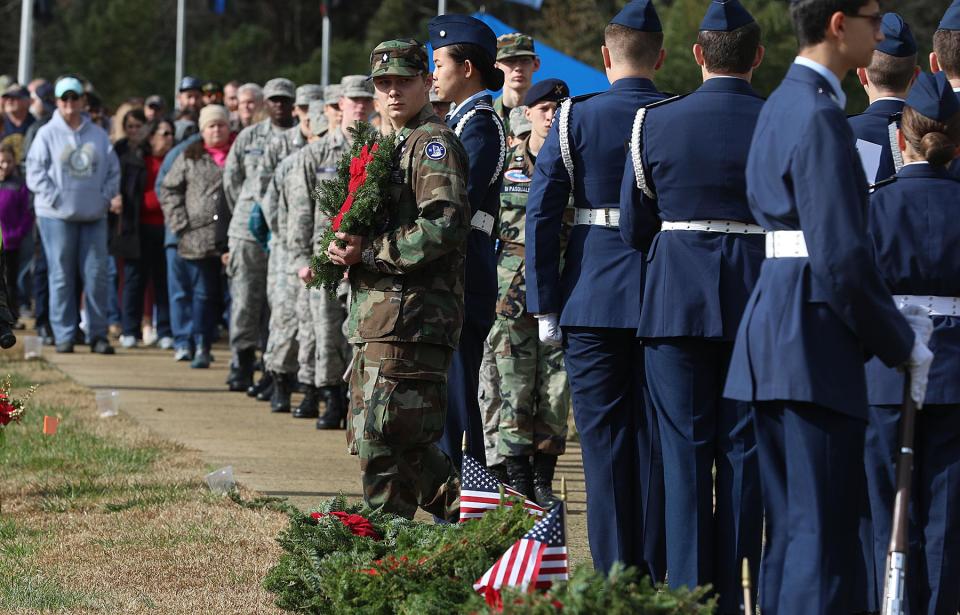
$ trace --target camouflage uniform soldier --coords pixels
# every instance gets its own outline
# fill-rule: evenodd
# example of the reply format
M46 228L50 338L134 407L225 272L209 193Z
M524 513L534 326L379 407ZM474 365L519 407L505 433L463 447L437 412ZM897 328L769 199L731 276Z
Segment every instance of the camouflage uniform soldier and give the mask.
M494 100L493 107L503 122L506 133L510 135L510 120L511 110L521 106L525 95L532 85L532 76L540 67L540 59L535 50L534 39L527 35L519 33L502 34L497 40L496 67L503 71L505 77L502 95Z
M504 456L510 481L520 490L534 496L539 504L550 507L556 503L552 490L552 480L557 459L565 450L570 397L561 349L539 342L538 321L527 312L524 267L525 248L524 244L526 204L536 156L548 132L558 102L569 95L567 87L561 80L547 79L533 86L524 100L533 131L509 153L502 192L499 222L498 292L497 317L488 339L495 356L500 385L501 401L499 433L499 453ZM573 209L564 229L564 236L569 232ZM530 462L533 457L532 477Z
M293 155L303 147L312 136L307 106L313 101L323 99L323 86L308 84L297 88L294 112L300 123L269 142L265 150L259 169L261 181L266 181L259 203L253 210L260 209L264 225L270 231L267 298L270 309L267 346L263 355L265 375L272 381L271 390L261 392L257 399L264 399L269 391L272 412L286 412L290 410L291 387L297 371L295 338L297 329L295 305L284 303L288 299L287 280L290 274L285 235L278 233L279 206L282 195L283 180L291 166Z
M231 391L245 390L252 385L256 349L260 342L266 292L267 254L249 229L252 210L262 191L258 166L269 139L292 125L292 110L294 98L294 84L287 79L277 78L269 81L264 89L269 118L244 129L233 143L224 168L223 183L227 203L232 213L232 219L228 230L230 255L227 267L231 290L230 345L234 356L228 385Z
M351 342L358 344L351 374L351 428L347 434L360 455L365 501L371 507L412 518L418 507L453 522L458 516L460 480L452 462L436 445L443 431L447 402L446 379L454 347L458 341L464 318L464 264L471 217L466 188L468 162L466 152L453 132L433 112L427 93L431 83L424 46L412 40L382 42L371 55L374 84L384 119L392 124L398 142L397 157L386 203L390 221L368 238L337 233L346 243L345 249L332 242L327 252L335 263L350 265L351 300L350 317Z
M366 119L372 111L372 86L365 75L351 75L343 78L338 89L341 96L337 103L341 123L330 129L323 139L307 147L302 154L296 173L296 192L292 197L298 205L288 232L293 254L292 266L302 281L307 282L313 277L308 265L330 220L319 214L312 197L319 182L334 177L337 164L349 150L351 142L347 129L357 121ZM343 304L324 290L312 289L300 300L301 328L312 330L315 349L313 358L300 353L302 362L314 360L314 380L305 381L303 367L299 376L307 388L305 400L293 414L298 418L318 418L317 426L320 430L338 428L346 416L346 391L342 381L344 370L350 359L351 351L341 328L346 315ZM318 417L320 399L326 400L325 414ZM330 100L326 99L328 110L331 106Z

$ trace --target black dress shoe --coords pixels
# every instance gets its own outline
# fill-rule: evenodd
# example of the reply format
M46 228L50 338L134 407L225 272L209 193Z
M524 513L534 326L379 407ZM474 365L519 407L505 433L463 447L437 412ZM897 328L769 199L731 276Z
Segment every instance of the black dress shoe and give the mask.
M274 374L274 382L272 394L270 400L271 408L271 412L278 413L290 412L291 408L291 394L290 387L291 379L288 374Z
M256 400L264 402L268 402L271 400L274 391L277 384L277 380L278 376L276 374L272 374L270 384L264 388L256 395Z

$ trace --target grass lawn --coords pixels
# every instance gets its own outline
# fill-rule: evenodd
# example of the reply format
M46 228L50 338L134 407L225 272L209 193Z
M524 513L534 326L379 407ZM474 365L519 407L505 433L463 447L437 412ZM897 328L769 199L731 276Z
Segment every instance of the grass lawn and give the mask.
M281 552L274 538L287 521L282 513L239 506L230 500L210 494L202 478L209 470L194 452L154 436L123 415L106 419L97 418L93 392L79 385L45 361L20 361L18 352L0 353L0 378L10 373L16 394L20 394L31 384L40 384L22 423L9 425L0 448L0 613L52 612L253 613L278 612L260 582ZM42 435L43 415L60 416L59 430L55 436Z

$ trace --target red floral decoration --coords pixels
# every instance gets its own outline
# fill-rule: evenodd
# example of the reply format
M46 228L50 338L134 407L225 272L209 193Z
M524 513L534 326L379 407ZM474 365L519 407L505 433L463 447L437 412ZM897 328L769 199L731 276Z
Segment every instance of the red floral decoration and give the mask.
M353 204L355 195L358 189L363 186L367 179L367 167L374 159L375 155L379 148L379 145L375 143L371 149L366 145L363 146L359 155L351 159L349 168L350 176L348 187L348 194L341 207L338 214L332 221L332 229L338 232L344 216L351 208Z
M350 529L351 533L357 536L370 538L376 541L382 540L382 536L376 531L370 521L366 518L360 515L347 513L340 511L333 511L328 514L317 512L309 514L312 518L317 520L327 516L334 516Z

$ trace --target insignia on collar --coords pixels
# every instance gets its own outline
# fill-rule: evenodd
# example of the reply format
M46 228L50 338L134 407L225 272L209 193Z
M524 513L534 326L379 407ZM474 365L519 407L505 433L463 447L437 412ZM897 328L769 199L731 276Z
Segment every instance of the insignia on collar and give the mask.
M427 157L432 160L437 161L444 159L446 155L446 147L441 143L433 141L427 144L424 151Z

